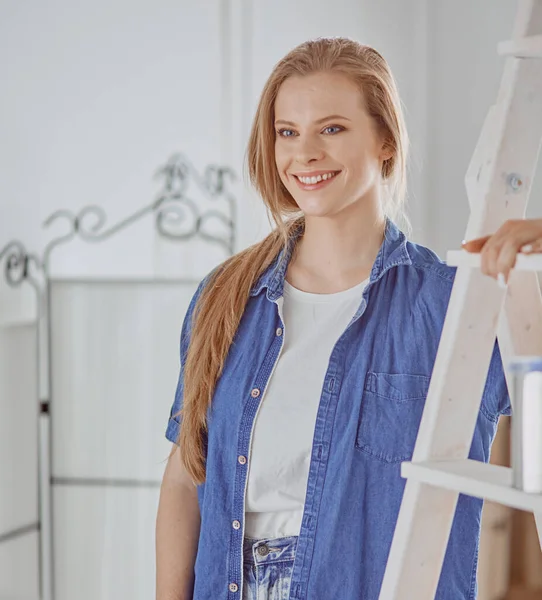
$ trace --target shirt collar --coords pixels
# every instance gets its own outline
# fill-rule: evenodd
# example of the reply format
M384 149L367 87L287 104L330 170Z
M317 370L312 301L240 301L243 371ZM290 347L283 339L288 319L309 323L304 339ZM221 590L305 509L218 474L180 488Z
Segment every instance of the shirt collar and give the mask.
M373 265L370 276L370 283L377 282L390 268L401 265L411 265L412 261L408 252L406 236L389 217L386 222L386 228L383 242ZM302 234L298 231L289 241L287 247L283 248L272 263L260 277L252 289L250 295L256 297L263 289L267 289L267 296L269 300L274 301L283 296L285 274L298 238Z

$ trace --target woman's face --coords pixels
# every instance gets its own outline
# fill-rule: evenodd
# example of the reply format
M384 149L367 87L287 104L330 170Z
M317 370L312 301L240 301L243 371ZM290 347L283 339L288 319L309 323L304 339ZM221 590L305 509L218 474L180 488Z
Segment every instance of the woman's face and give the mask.
M283 83L279 90L275 104L275 161L282 182L306 216L334 216L355 203L361 202L368 197L379 198L377 189L380 182L382 161L391 157L391 152L383 150L383 143L364 107L362 94L353 82L344 74L317 73L307 76L292 76Z

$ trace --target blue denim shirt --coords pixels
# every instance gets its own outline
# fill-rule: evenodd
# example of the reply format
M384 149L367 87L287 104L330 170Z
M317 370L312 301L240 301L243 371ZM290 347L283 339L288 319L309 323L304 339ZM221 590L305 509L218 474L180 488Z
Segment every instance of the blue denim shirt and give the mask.
M304 513L293 569L290 600L377 600L406 481L400 477L400 463L411 458L428 388L455 273L427 248L411 243L390 220L357 313L333 349L323 385L315 427ZM251 439L255 419L282 345L281 322L276 301L282 296L285 274L291 250L281 253L252 289L235 339L218 382L208 420L206 482L198 487L201 527L195 569L194 600L239 600L242 596L243 524L239 530L231 526L235 519L244 524L244 502L249 462ZM436 597L440 600L472 599L476 597L476 573L482 500L460 496ZM487 462L500 414L509 414L510 406L499 353L496 345L485 388L469 457ZM196 293L185 317L181 335L181 372L166 434L170 442L177 439L180 424L174 417L183 403L183 364L189 342L191 315L205 280Z

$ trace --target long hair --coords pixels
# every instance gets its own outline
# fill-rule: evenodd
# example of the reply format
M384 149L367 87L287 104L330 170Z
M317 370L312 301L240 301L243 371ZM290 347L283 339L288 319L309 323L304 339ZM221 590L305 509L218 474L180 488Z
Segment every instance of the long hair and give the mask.
M399 96L393 76L384 58L373 48L345 38L320 38L305 42L292 50L275 66L263 89L252 126L247 152L250 180L262 198L276 226L264 240L242 251L226 261L210 276L198 300L193 316L190 342L184 366L184 394L179 442L183 464L194 482L199 485L205 481L205 438L207 434L207 413L212 401L214 390L240 322L253 285L288 244L294 234L304 227L304 219L295 201L282 183L275 165L275 146L274 107L279 88L291 76L304 76L318 72L342 73L358 85L365 103L365 107L393 156L383 162L381 172L382 181L386 188L383 201L385 214L393 219L401 214L405 196L406 164L408 140Z

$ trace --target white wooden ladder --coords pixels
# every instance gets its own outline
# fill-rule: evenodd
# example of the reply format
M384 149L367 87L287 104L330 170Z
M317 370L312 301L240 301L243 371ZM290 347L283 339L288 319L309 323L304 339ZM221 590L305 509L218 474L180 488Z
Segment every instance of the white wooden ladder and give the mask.
M542 544L542 495L527 494L513 487L511 469L468 459L485 383L496 337L499 342L503 364L507 366L513 356L542 355L542 301L536 271L542 271L542 255L521 255L511 275L507 292L480 271L480 257L460 250L448 253L448 263L458 267L412 461L402 465L402 474L407 481L379 600L433 600L436 593L459 493L482 498L534 513ZM466 176L466 187L471 210L465 240L493 233L505 220L524 217L542 139L542 0L519 0L517 17L511 40L499 45L499 53L506 56L502 80L496 103L491 107Z

